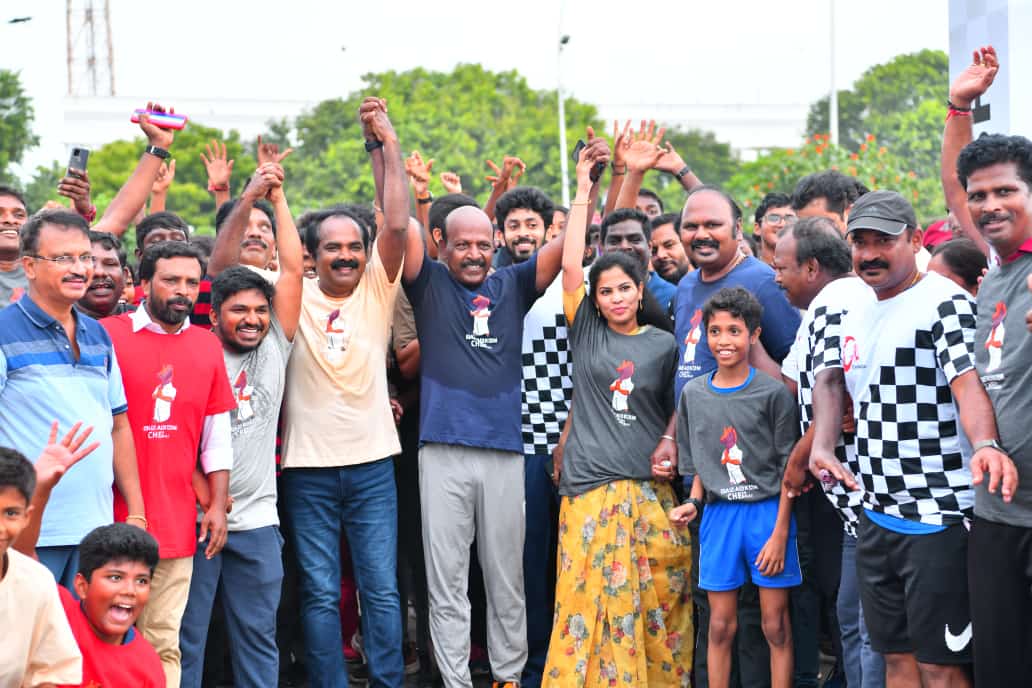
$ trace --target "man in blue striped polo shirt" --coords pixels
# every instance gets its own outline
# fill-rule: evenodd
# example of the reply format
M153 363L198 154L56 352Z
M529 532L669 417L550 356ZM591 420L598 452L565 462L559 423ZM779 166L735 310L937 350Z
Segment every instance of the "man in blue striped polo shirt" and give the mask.
M89 441L99 441L99 448L76 465L52 491L42 522L37 555L60 583L70 588L78 567L76 548L83 536L95 528L113 522L113 480L128 502L131 524L147 527L122 378L110 339L98 322L73 310L73 305L83 296L93 274L93 262L88 224L78 215L61 209L37 213L27 221L20 231L21 262L28 281L28 292L21 300L0 312L0 446L10 446L28 456L40 456L55 420L64 434L76 421L94 429Z

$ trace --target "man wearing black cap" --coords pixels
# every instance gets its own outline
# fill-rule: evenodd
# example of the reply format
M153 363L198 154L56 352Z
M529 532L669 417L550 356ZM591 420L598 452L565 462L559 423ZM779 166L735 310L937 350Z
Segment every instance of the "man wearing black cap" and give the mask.
M810 470L855 488L857 480L833 455L842 426L843 382L853 401L856 420L856 455L864 491L856 554L858 583L873 650L885 655L887 686L970 686L966 665L971 662L971 626L967 582L967 527L974 500L972 480L979 485L987 472L991 493L1001 488L1005 501L1014 493L1017 476L1013 463L1000 448L993 409L974 367L975 312L969 297L945 277L918 272L915 257L922 243L912 205L894 191L873 191L857 200L847 220L855 272L875 291L877 302L856 305L842 321L841 374L821 376L814 391L816 426Z

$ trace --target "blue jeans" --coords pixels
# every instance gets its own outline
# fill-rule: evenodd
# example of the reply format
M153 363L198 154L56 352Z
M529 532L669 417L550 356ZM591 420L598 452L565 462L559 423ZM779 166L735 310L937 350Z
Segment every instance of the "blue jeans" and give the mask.
M313 688L347 688L348 681L343 658L339 607L341 576L340 544L342 535L347 538L361 602L361 625L364 650L369 663L370 685L376 688L401 688L404 676L400 603L397 581L397 497L393 464L389 458L375 462L337 468L289 469L283 470L281 499L293 525L291 533L299 567L302 617L309 684Z
M844 533L842 552L842 570L837 603L837 613L841 634L844 668L849 688L885 688L885 666L883 657L871 648L870 641L864 621L857 582L856 557L856 538Z
M554 614L559 500L557 491L547 470L553 457L545 455L525 455L525 502L526 532L523 555L524 580L527 620L528 657L521 680L522 688L538 688L541 684L552 628Z
M78 546L62 546L37 547L36 552L38 559L53 575L57 583L69 590L74 597L78 598L75 592L74 581L79 565Z
M229 532L225 546L221 552L209 560L200 546L195 554L188 603L180 626L180 648L182 656L181 688L201 688L202 684L206 643L216 591L220 591L224 608L235 687L240 688L260 688L274 684L278 679L279 658L276 643L276 615L279 604L283 572L281 555L282 539L276 526L268 526L251 530Z

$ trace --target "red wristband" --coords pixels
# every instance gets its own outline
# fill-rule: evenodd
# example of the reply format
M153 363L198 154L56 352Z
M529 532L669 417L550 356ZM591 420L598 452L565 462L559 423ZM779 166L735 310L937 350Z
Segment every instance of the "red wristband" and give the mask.
M971 116L973 111L969 110L961 110L953 108L950 108L946 117L947 122L951 117L958 116Z
M208 191L210 192L229 191L229 185L227 184L216 186L213 183L209 182L208 187Z
M88 223L92 224L95 219L97 214L97 210L96 206L91 204L90 209L85 213L79 213L86 221Z

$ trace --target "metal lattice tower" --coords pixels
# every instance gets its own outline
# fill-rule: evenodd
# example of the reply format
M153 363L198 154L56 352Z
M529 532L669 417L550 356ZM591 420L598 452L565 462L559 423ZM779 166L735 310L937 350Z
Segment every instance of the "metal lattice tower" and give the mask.
M110 17L110 0L66 0L67 77L68 81L67 94L73 96L115 95L115 84L113 64L113 47Z

